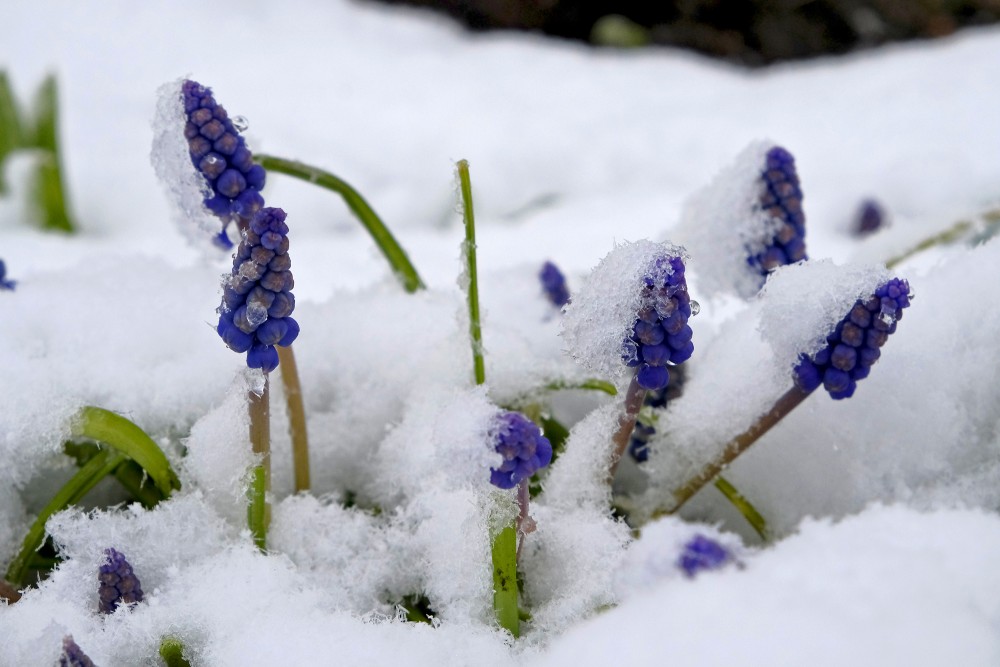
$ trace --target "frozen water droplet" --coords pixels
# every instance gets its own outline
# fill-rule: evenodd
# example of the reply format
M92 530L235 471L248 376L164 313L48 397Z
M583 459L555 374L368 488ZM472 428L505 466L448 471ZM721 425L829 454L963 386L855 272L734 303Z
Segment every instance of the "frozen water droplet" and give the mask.
M234 127L237 131L241 133L246 131L249 127L249 123L246 117L241 115L238 115L231 118Z
M890 325L894 323L895 319L894 315L884 310L880 312L878 317L881 322L886 325Z
M213 165L217 163L218 162L218 158L214 155L208 155L205 159L205 160L209 165Z
M268 318L267 309L258 303L247 303L247 320L252 326L256 327L262 324Z
M692 317L698 315L700 312L700 305L697 301L692 299L690 302L691 315Z

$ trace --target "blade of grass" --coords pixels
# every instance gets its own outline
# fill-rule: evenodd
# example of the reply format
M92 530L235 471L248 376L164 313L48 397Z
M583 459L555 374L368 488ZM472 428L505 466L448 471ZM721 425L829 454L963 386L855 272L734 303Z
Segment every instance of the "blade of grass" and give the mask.
M76 227L68 211L66 191L62 168L62 159L58 137L58 96L55 75L48 75L44 81L39 92L36 109L35 144L42 152L35 174L35 203L41 215L41 224L43 229L72 233L76 231Z
M406 291L412 293L425 288L424 284L407 255L384 223L364 198L351 185L328 171L296 161L281 158L269 155L257 154L254 160L267 170L294 177L319 186L339 194L350 209L369 233L387 260Z
M466 265L466 277L468 281L467 293L475 380L477 385L485 384L485 369L483 355L479 305L474 210L468 161L460 160L457 164L457 170L465 229L465 240L463 246L463 254Z
M6 71L0 70L0 194L4 194L7 190L6 180L4 176L4 164L7 157L14 150L24 147L27 138L21 115Z
M768 538L767 526L766 521L749 500L738 491L730 482L720 475L714 481L715 486L743 516L762 540L766 542Z

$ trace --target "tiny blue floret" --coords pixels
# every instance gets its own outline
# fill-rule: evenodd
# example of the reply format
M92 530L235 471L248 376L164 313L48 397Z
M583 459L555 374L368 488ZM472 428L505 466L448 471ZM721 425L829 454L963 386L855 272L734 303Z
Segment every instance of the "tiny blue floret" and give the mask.
M692 313L692 302L688 294L683 259L679 256L665 256L656 260L644 278L642 286L642 302L630 336L623 341L622 356L624 363L631 367L637 367L636 380L641 387L647 390L659 390L668 386L670 375L667 369L668 364L677 365L687 360L693 352L692 331L687 322Z
M677 562L677 566L690 578L696 576L699 572L721 568L733 560L733 555L723 546L716 541L702 535L695 535L685 546Z
M98 574L99 586L99 606L101 613L112 614L120 604L137 603L142 601L143 595L139 580L124 555L113 548L106 548L105 553L107 559L104 565L100 566Z
M545 261L539 274L539 278L544 292L551 303L558 308L561 308L569 302L570 297L564 274L559 269L555 264L550 261Z
M882 347L890 334L895 332L897 322L903 317L903 310L909 306L912 297L907 281L894 278L878 288L875 293L863 300L859 299L826 339L826 345L813 355L800 355L793 376L797 387L805 392L810 392L822 385L833 399L849 398L855 391L857 382L868 376L872 365L879 359Z
M502 489L512 489L523 480L527 480L540 469L550 464L552 457L552 448L549 440L545 438L537 425L520 412L501 412L494 420L490 430L495 449L503 458L500 468L491 468L490 483Z
M80 648L73 639L72 635L68 635L63 638L63 649L58 662L58 667L95 667L93 662Z
M6 267L4 261L0 259L0 290L4 290L13 291L16 286L16 281L6 279Z
M863 236L871 234L886 226L886 216L884 211L877 201L870 199L866 199L861 204L857 213L854 230L856 235Z
M290 316L296 304L291 290L295 282L290 270L291 261L287 253L289 245L285 211L278 208L263 208L254 215L234 256L232 271L224 287L217 331L225 344L237 353L247 353L247 366L268 373L278 367L279 359L275 346L289 347L298 335L300 326Z
M264 199L260 193L265 183L265 169L253 162L252 155L240 133L242 128L237 127L229 117L224 107L216 102L210 89L192 80L185 80L182 85L183 104L187 120L184 131L193 165L206 179L212 191L205 199L205 206L223 222L217 242L225 247L232 247L226 229L231 222L236 222L241 230L245 229L255 213L263 207Z
M767 152L765 165L761 178L763 186L759 201L760 208L771 220L772 225L769 239L762 239L764 248L751 253L747 260L748 264L760 273L762 278L778 267L807 259L805 243L805 218L802 206L802 194L793 156L784 148L775 145Z

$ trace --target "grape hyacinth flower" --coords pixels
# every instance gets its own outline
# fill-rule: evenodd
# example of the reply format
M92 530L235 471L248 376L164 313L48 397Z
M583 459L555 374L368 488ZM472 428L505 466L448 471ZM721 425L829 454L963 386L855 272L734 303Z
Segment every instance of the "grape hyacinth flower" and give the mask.
M285 212L278 208L265 208L257 212L251 221L234 256L233 269L225 284L217 329L220 336L229 348L240 353L247 352L247 367L262 369L266 374L278 367L279 360L275 345L287 347L292 344L299 332L299 324L290 316L296 305L291 291L294 281L290 270L291 262L287 251L289 246Z
M63 638L63 649L58 662L58 667L95 667L93 662L80 648L76 643L71 635L68 635Z
M858 236L866 236L875 232L882 228L886 225L886 216L884 211L877 201L870 199L865 199L860 205L856 217L853 232Z
M683 571L687 577L692 578L702 571L718 569L733 561L733 556L726 548L716 541L699 534L694 537L686 544L677 562L677 567Z
M570 296L564 275L555 264L550 261L545 261L539 274L539 278L544 292L549 301L557 308L561 308L569 302Z
M661 390L669 384L668 364L679 364L687 360L693 352L692 331L687 322L692 313L697 311L697 305L692 303L687 291L684 261L680 255L659 257L644 278L642 302L630 335L623 343L623 360L629 367L637 367L636 380L641 388L647 390Z
M491 435L496 452L504 458L499 468L491 468L490 483L501 489L511 489L528 479L540 469L548 466L552 458L552 449L550 441L542 435L540 428L533 422L521 413L507 411L497 416L492 424Z
M767 152L765 166L761 178L763 186L759 202L760 209L768 216L767 237L759 240L762 248L749 248L748 264L759 272L763 278L775 268L807 259L805 243L805 219L802 207L802 194L793 156L786 149L775 145Z
M6 267L4 261L0 259L0 290L14 291L16 285L16 281L6 279Z
M794 370L794 379L797 387L808 393L822 385L833 399L844 399L853 395L857 382L867 377L873 364L880 358L880 349L895 330L898 322L903 317L903 310L910 305L910 288L906 280L895 278L877 288L867 299L859 299L847 314L827 337L825 346L813 355L801 355L799 361Z
M120 604L138 603L142 601L143 595L139 580L124 555L113 548L106 548L105 553L107 560L99 569L98 575L99 583L99 606L101 613L110 614L114 612Z
M218 242L226 248L233 246L227 235L227 226L234 221L241 231L248 226L254 214L264 206L264 199L260 193L265 183L265 169L254 163L252 155L241 133L245 128L245 121L238 117L231 119L223 106L216 102L211 89L191 80L185 80L181 87L184 109L187 119L184 131L193 165L206 180L210 189L204 201L206 207L223 222Z
M644 402L644 407L652 409L660 409L665 408L668 402L679 397L683 391L684 375L685 366L677 366L671 374L671 381L668 386L661 389L647 392ZM651 418L652 423L646 423L645 410L640 415L633 431L629 444L629 455L638 463L643 463L648 460L649 453L648 444L649 439L655 434L655 416Z

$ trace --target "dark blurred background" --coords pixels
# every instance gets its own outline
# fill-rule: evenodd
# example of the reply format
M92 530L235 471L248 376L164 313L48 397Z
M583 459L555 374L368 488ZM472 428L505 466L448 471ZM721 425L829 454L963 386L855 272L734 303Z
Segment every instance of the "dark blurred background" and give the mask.
M652 0L374 0L388 3L425 7L447 13L473 31L508 29L527 31L609 47L632 47L654 45L676 46L748 66L761 66L780 61L843 53L896 41L933 38L948 35L963 27L1000 21L1000 0L744 0L679 0L671 3Z

